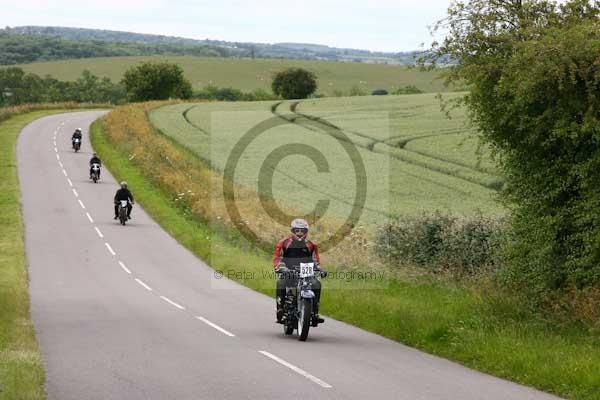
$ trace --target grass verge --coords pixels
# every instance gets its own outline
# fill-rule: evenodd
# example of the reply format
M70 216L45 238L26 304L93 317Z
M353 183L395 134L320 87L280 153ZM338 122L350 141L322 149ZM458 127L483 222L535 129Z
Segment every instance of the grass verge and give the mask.
M43 110L30 112L30 108L13 109L15 116L4 115L0 124L0 305L0 399L45 399L44 382L45 377L42 362L31 319L26 264L24 250L23 231L16 161L16 142L19 132L31 121L47 115L66 111L68 110Z
M573 399L600 400L600 336L577 327L559 328L524 310L507 294L482 291L425 278L407 280L383 277L369 283L367 290L356 280L345 281L341 279L324 281L323 313L400 342L455 361L476 369ZM171 151L177 152L177 146L167 140L145 136L144 140L130 139L143 124L141 120L110 139L104 132L103 122L97 121L92 128L92 144L117 179L127 179L136 194L136 198L160 225L174 237L214 268L223 271L225 275L265 294L273 295L269 255L242 245L234 233L194 218L188 208L177 206L177 193L169 189L172 175L167 171L158 172L140 167L144 162L157 163L168 154L173 158ZM135 140L137 158L128 153L128 146L119 140ZM136 119L133 108L129 117L132 121ZM187 160L191 168L198 164ZM180 158L185 161L189 154L183 154Z

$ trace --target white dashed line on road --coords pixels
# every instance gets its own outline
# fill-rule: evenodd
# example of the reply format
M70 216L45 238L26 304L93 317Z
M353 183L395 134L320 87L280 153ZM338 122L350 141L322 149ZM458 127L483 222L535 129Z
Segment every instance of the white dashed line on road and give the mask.
M62 171L66 178L68 176L66 170L64 169L62 169Z
M61 169L64 169L64 164L63 166L62 162L58 161L59 165Z
M94 221L90 214L87 212L86 211L86 215L90 222L90 223L94 223Z
M316 377L286 361L268 352L264 351L258 351L263 355L283 365L319 385L324 388L332 388L332 386Z
M56 144L54 148L54 149L57 154L58 152L58 148L57 150Z
M83 210L84 208L85 210L85 206L84 203L80 200L78 200L79 203Z
M110 253L114 256L116 255L116 254L112 248L109 243L105 242L105 245Z
M60 160L60 155L58 154L56 154L57 160Z
M131 272L125 265L122 261L118 261L119 265L121 266L123 270L129 274L131 274Z
M68 178L67 179L67 180L70 186L72 187L73 185L72 181Z
M100 238L103 238L104 236L101 231L100 231L98 227L94 227L94 228L98 234Z
M164 296L160 296L160 298L174 306L182 310L185 310L185 308L177 303L176 303L168 298Z
M136 278L135 281L138 282L138 283L149 291L152 291L152 288L151 288L142 281L140 279Z
M77 198L78 196L78 192L74 189L72 189L73 193Z
M208 320L202 317L198 316L194 317L215 329L226 335L231 337L235 337L236 336L232 333L224 329Z

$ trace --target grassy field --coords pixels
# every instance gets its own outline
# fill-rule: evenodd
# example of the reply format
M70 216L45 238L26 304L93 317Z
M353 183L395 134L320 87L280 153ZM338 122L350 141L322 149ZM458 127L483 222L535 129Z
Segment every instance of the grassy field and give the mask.
M248 91L259 88L269 90L273 74L283 69L294 66L309 69L317 75L319 84L317 92L330 96L338 89L346 93L355 86L368 93L375 89L385 89L391 92L406 85L413 85L425 92L436 92L445 90L440 80L434 80L438 73L433 72L421 72L416 69L409 69L402 66L316 61L264 59L208 58L185 56L151 56L147 57L119 57L95 58L35 63L18 65L26 71L42 76L49 74L61 80L76 80L85 69L89 70L95 75L108 77L117 82L129 67L143 61L169 61L179 64L184 70L186 76L196 90L212 84L221 87L233 87L244 91Z
M366 289L357 281L323 280L323 313L395 340L456 361L473 368L573 399L600 400L600 388L597 366L600 362L600 338L576 327L558 328L522 308L507 294L485 282L477 282L472 289L429 278L386 274ZM138 201L173 236L216 269L225 270L261 272L270 270L270 256L254 248L240 246L236 233L206 222L195 201L185 202L184 189L190 186L197 195L196 200L210 195L214 171L192 153L167 137L152 131L145 118L152 105L120 107L92 128L92 142L95 149L118 179L127 179L135 190ZM254 279L241 282L265 294L272 295L274 282ZM327 264L332 271L339 267L334 264Z
M158 108L150 112L150 121L162 132L185 146L211 165L214 170L223 173L236 145L254 125L271 118L282 123L269 129L252 141L240 156L234 179L236 183L256 189L259 195L265 192L259 172L266 170L273 174L273 198L285 209L293 208L303 213L310 213L317 199L329 200L329 207L323 215L332 220L342 220L351 213L357 188L367 190L364 211L359 224L369 230L384 223L388 218L400 215L412 215L437 210L460 215L471 215L479 212L496 215L504 212L495 201L496 189L501 179L495 174L488 154L477 155L474 133L466 124L464 112L458 111L452 120L445 119L433 94L319 99L299 102L270 102L175 104ZM305 146L309 146L324 156L328 169L327 173L319 172ZM356 178L354 164L357 159L365 165L366 181ZM290 143L307 154L288 155L285 150ZM343 145L348 142L356 152L356 157L347 154ZM427 144L414 149L422 140ZM431 145L438 139L442 144Z

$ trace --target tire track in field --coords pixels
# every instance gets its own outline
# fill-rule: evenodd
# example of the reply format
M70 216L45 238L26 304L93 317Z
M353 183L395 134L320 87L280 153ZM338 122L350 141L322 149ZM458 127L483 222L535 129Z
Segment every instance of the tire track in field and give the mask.
M286 117L286 115L282 114L277 111L278 106L284 102L278 102L271 107L272 112L277 116L292 124L296 124L304 128L315 132L322 133L322 131L310 126L297 121L304 116L301 114L295 114L290 117ZM403 174L414 178L418 180L428 182L437 186L440 186L457 193L464 195L469 195L469 192L458 189L455 187L438 182L434 180L423 177L416 174L409 173L404 171ZM345 136L334 137L337 139L343 140L357 146L367 148L356 143L350 140ZM390 193L400 194L400 193L390 188ZM404 162L406 161L397 157L392 157ZM408 162L406 162L414 166L415 164ZM332 127L336 125L331 124L328 122ZM342 131L338 127L337 130ZM370 151L374 152L371 148ZM331 136L333 135L326 133Z
M292 175L289 174L278 168L272 167L268 168L284 176L288 179L293 181L300 186L314 193L326 196L327 198L352 207L355 204L342 197L338 197L305 183ZM195 124L187 117L187 113L199 105L195 105L190 107L182 112L182 115L188 124L208 135L210 134ZM364 206L363 209L381 216L390 217L390 214L380 210ZM281 102L271 105L271 111L273 112ZM199 158L205 161L211 166L210 160L205 159L194 152ZM391 190L390 191L392 194L399 194L401 193ZM224 172L214 169L220 173Z
M197 107L198 107L198 105L194 105L182 111L182 115L184 119L187 123L200 131L204 134L210 136L210 133L194 123L191 119L188 118L188 113L193 109Z
M315 132L323 132L301 122L301 118L305 118L311 121L337 131L343 134L344 130L336 125L322 118L298 112L297 107L301 101L292 102L289 109L294 113L294 117L290 118L281 113L276 109L284 102L279 102L272 106L272 112L291 123L294 123ZM418 162L390 152L385 152L391 157L407 163L416 166L451 177L459 179L495 191L499 190L498 185L495 181L489 184L482 184L479 180L450 173L443 168L436 168L429 165L425 162ZM478 174L487 175L491 178L502 179L486 172L474 169L470 166L461 165L455 162L437 158L421 153L408 150L401 147L401 150L433 160L453 165L460 168L464 168ZM374 146L379 143L387 145L391 147L385 140L378 140L361 133L353 131L347 131L372 142L366 145L359 143L353 142L342 135L338 136L342 140L349 141L355 145L366 149L372 152L376 152ZM327 135L334 136L326 130ZM444 186L444 184L436 183L437 185ZM416 137L411 140L416 140L420 138ZM426 178L419 178L423 180L428 181ZM463 191L455 190L459 192Z
M354 204L345 198L336 196L308 184L278 168L272 168L274 172L278 173L293 181L301 187L314 193L321 194L332 200L350 206ZM309 119L304 114L298 113L288 116L278 112L278 108L284 101L280 101L271 105L271 112L276 116L284 120L289 123L296 124L306 129L319 133L323 133L321 129L316 129L312 126L307 124L302 124L302 118ZM430 179L408 172L403 172L404 175L411 177L419 181L424 181L436 186L442 187L452 192L460 194L464 196L469 196L470 192ZM351 141L344 136L340 135L339 139L369 150L373 152L373 145L384 142L380 140L375 140L359 132L351 132L374 143L365 147ZM209 135L211 134L197 125L188 117L189 112L193 109L200 106L194 105L183 111L182 115L186 123L202 132L204 134ZM389 217L394 215L387 212L365 206L365 210L380 216ZM330 122L325 120L315 121L326 125L337 131L343 132L343 130ZM389 188L389 193L395 195L401 196L404 194L394 189ZM393 157L409 164L416 165L397 157ZM296 102L294 109L301 102ZM456 178L456 176L448 175ZM440 171L431 170L436 172Z

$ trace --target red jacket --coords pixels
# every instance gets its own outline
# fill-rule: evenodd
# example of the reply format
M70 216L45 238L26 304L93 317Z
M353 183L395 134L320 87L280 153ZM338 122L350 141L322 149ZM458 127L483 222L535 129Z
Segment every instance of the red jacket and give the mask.
M293 241L293 235L291 235L278 241L274 252L273 259L273 267L276 268L283 258L284 249L287 249ZM320 257L318 248L317 244L310 240L306 239L306 243L309 250L311 251L314 262L320 264Z

